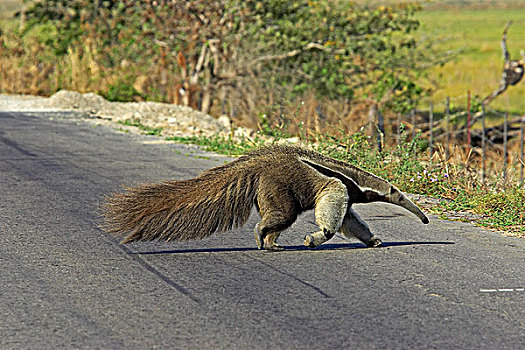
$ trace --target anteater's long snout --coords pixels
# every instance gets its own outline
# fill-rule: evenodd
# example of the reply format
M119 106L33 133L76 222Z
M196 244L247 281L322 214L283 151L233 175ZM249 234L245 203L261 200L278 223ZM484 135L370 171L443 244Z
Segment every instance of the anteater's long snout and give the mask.
M429 220L427 216L423 213L419 207L407 198L405 196L401 196L398 203L394 203L406 209L418 217L424 224L428 224Z

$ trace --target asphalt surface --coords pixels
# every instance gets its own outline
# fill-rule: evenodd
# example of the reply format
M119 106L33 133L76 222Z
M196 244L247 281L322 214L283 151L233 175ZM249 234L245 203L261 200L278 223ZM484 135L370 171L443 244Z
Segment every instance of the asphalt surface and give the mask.
M301 246L304 235L315 230L312 213L308 213L281 236L280 243L288 247L287 251L271 253L256 250L252 232L258 218L255 212L245 228L199 241L183 243L139 243L123 246L98 228L101 223L98 213L104 196L127 185L171 179L191 178L206 168L222 164L226 158L181 145L159 143L157 138L122 133L77 120L66 114L42 114L0 113L0 349L106 348L110 349L407 349L525 349L525 240L509 237L461 223L442 221L432 217L430 225L423 225L417 218L400 208L386 204L371 204L357 207L358 212L385 244L384 248L370 249L356 241L349 241L337 236L317 249L309 250Z

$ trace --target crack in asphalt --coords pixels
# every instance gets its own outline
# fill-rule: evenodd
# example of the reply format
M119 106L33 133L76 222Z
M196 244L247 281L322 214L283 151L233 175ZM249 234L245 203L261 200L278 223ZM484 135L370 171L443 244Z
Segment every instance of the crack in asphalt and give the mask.
M122 245L117 246L134 261L138 263L144 268L156 276L172 288L184 295L194 302L199 303L199 300L195 297L186 289L172 280L128 248ZM41 159L42 163L47 163L47 165L51 165L54 170L60 169L65 173L67 168L63 166L64 165L55 161L60 160L67 162L70 168L74 168L79 170L79 172L75 172L67 171L71 175L87 182L93 181L82 174L82 169L71 162L67 158L59 157L54 158L45 158ZM0 134L0 142L24 155L34 159L40 156L24 149L16 142ZM25 176L29 179L36 180L46 183L46 179L42 178L38 173L38 169L35 169L30 173L19 168L19 173ZM81 220L85 219L78 210L74 210L70 207L69 213L77 217ZM49 188L62 195L62 191L57 191L57 188L50 186ZM103 237L106 239L109 237ZM114 240L111 240L114 244Z

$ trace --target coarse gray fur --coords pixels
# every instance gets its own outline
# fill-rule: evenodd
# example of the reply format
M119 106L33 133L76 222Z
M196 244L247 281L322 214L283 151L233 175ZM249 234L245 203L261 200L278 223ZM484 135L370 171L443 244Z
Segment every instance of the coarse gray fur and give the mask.
M294 146L274 145L256 149L227 164L207 170L194 179L166 181L162 183L142 185L108 197L104 207L105 230L119 236L125 236L122 243L153 240L180 240L200 239L217 232L224 232L243 225L247 220L254 205L262 218L256 226L254 233L258 247L272 250L281 248L276 242L280 232L289 227L303 211L314 209L320 230L305 237L305 245L315 247L331 238L338 231L346 237L355 237L372 247L381 246L381 240L372 234L367 226L351 208L352 204L380 201L396 204L410 211L420 218L424 223L428 223L428 219L423 212L392 184L353 165L333 159L311 150Z

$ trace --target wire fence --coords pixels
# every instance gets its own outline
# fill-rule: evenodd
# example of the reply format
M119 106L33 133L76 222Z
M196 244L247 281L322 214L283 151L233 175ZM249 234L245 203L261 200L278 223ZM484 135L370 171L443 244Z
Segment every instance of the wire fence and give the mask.
M418 108L411 110L407 115L397 114L394 118L390 118L390 129L385 128L385 121L379 108L377 112L376 139L378 149L382 149L387 141L398 145L402 140L402 131L410 129L412 139L417 138L428 141L428 156L431 161L437 149L444 150L444 156L448 161L460 148L466 155L466 165L472 167L478 167L484 184L490 175L496 176L502 181L503 187L516 182L521 186L525 186L524 175L525 162L524 151L524 141L525 115L517 116L512 116L507 112L502 112L495 110L487 110L483 104L480 111L472 111L470 92L467 96L467 110L461 110L457 108L452 113L450 97L446 98L441 118L437 118L434 109L434 103L430 102L426 108ZM490 115L490 127L486 126L488 115ZM474 163L473 158L479 160Z

